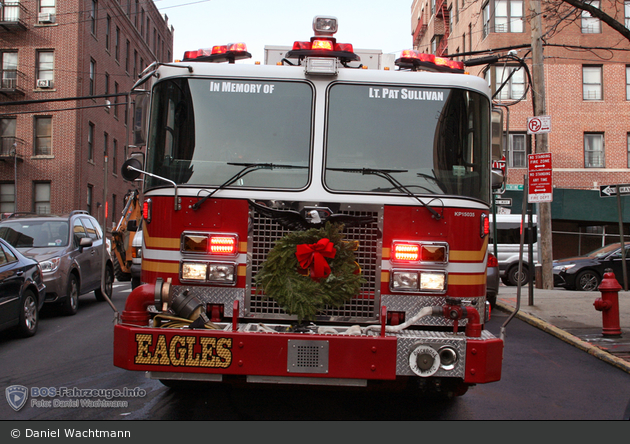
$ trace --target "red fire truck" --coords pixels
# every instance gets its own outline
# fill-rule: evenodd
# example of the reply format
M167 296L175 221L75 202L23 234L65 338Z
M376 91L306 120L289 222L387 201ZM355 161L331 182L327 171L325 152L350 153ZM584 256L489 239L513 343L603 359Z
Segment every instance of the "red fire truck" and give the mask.
M151 100L136 102L137 128L146 127L146 154L128 159L121 171L127 180L144 180L142 283L131 292L114 328L114 366L145 373L171 387L185 381L360 386L418 387L451 396L464 394L470 386L500 380L504 342L483 328L490 315L486 296L486 270L491 192L503 183L502 172L492 170L492 102L486 81L465 73L463 63L407 50L396 60L396 69L364 69L351 45L336 42L337 19L319 16L313 20L314 38L296 42L279 65L235 63L249 54L243 43L187 52L181 62L152 64L135 86Z

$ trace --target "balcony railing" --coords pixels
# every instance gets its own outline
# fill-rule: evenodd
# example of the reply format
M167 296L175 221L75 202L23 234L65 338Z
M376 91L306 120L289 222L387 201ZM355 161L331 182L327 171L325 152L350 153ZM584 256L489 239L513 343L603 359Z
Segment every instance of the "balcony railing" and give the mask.
M23 95L25 92L24 84L26 77L24 74L16 69L7 69L3 70L0 70L0 93L7 95L12 95L14 94Z
M26 23L24 19L26 15L26 9L23 4L18 1L0 2L0 28L7 30L26 29Z

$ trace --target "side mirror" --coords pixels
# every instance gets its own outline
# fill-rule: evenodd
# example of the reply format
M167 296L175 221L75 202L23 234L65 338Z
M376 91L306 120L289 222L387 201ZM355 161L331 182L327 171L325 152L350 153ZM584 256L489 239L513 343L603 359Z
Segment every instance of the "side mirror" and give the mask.
M93 245L93 241L92 239L88 237L83 237L85 238L81 238L79 242L79 248L82 252L83 248L90 247Z
M121 168L121 174L125 180L129 181L133 181L137 179L141 175L143 166L141 161L135 157L131 157L124 162Z
M492 187L493 190L501 189L503 186L505 182L506 178L502 169L493 168L492 171L491 175Z
M503 123L503 111L499 108L492 108L492 161L498 161L503 159L504 154Z

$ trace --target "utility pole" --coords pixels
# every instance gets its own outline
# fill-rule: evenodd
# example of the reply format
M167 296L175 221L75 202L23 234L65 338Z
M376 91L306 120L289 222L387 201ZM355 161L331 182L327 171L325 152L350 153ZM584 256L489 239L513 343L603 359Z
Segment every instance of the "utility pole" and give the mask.
M531 13L531 33L533 86L532 91L535 116L546 116L546 101L544 71L544 62L542 42L542 23L541 0L530 0L529 5ZM539 260L542 265L542 289L553 289L551 218L551 202L540 202L539 207L539 217L538 224L540 231ZM535 153L548 153L548 137L547 133L535 134Z

